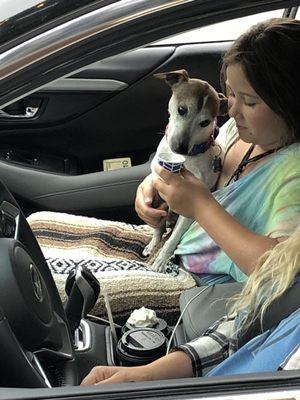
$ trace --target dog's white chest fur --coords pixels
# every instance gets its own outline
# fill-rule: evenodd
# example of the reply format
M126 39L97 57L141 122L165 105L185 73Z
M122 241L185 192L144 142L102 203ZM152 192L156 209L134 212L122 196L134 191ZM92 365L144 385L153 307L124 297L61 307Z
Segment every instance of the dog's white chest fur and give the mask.
M214 187L218 178L219 173L213 172L213 160L215 155L219 155L220 151L219 147L215 146L211 146L206 152L193 156L185 156L186 161L184 163L185 168L194 174L197 178L205 183L210 189ZM168 154L174 154L169 146L165 135L159 144L155 155L151 163L151 167L152 173L156 173L153 170L154 166L158 164L158 157L160 153Z

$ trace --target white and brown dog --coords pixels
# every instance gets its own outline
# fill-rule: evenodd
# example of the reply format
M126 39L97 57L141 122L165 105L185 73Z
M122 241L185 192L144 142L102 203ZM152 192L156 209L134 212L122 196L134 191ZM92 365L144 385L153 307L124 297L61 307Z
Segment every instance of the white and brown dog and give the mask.
M210 84L203 80L190 78L185 70L154 74L156 78L163 79L172 88L172 94L169 104L169 123L166 132L157 149L156 154L151 163L151 168L157 164L160 153L180 154L185 157L184 166L205 183L211 190L215 185L221 169L220 147L215 145L215 138L218 132L216 117L227 114L227 98L222 94L218 93ZM183 234L193 221L191 220L180 215L171 235L162 248L151 267L155 272L165 272L165 268L168 261L173 254ZM144 257L151 255L160 242L166 227L156 228L153 237L143 252Z

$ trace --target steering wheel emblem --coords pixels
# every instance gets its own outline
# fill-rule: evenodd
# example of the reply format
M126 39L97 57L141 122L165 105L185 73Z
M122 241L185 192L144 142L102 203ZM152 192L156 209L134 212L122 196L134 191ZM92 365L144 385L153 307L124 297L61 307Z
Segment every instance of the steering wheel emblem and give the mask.
M30 264L30 270L33 287L33 289L35 296L40 303L43 299L43 288L41 278L40 279L39 273L36 268L33 264Z

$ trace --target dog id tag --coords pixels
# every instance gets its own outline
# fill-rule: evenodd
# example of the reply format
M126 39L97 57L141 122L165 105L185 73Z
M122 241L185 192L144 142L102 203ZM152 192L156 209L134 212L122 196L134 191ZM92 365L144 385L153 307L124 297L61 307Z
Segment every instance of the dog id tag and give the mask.
M222 161L220 157L218 156L214 156L212 164L212 168L214 173L221 172L222 170Z

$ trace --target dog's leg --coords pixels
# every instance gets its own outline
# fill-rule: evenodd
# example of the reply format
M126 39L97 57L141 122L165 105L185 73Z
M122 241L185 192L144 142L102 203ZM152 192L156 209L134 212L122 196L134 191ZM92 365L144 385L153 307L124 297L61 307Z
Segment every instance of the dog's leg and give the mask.
M166 231L166 222L163 226L154 229L152 238L149 244L144 248L143 253L142 251L143 256L147 257L151 255L159 244L163 235ZM154 157L151 163L151 169L154 174L154 168L158 163L158 154L161 152L167 153L172 152L164 135L158 146ZM152 207L157 208L164 201L157 192L153 199L152 203Z
M165 223L164 226L157 228L154 229L153 235L151 240L148 245L144 248L143 252L143 256L147 257L151 255L160 242L162 237L165 232Z
M166 231L166 222L161 226L159 227L154 229L152 238L148 245L144 248L143 253L142 251L143 256L147 257L151 255L154 251L157 246L160 242L163 235ZM157 208L158 208L161 203L164 201L162 199L157 192L154 196L152 203L152 207Z
M166 265L169 259L173 254L183 234L189 227L193 221L193 220L186 218L182 216L179 216L178 220L172 233L170 237L164 245L158 255L151 267L152 271L164 273Z

